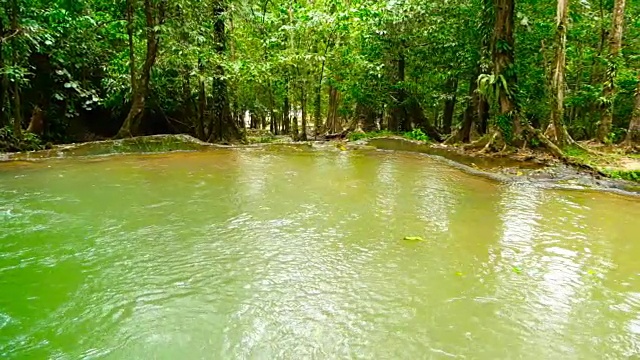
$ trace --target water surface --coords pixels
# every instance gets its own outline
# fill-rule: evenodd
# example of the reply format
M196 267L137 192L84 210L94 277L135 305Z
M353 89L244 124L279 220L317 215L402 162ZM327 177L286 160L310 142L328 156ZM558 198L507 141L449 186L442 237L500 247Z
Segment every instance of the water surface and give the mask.
M407 153L365 152L270 151L246 149L151 155L137 155L0 164L0 358L108 359L355 358L597 359L630 357L640 353L640 201L607 194L543 190L526 184L501 184L469 175L423 155ZM422 236L426 242L405 242L404 236Z

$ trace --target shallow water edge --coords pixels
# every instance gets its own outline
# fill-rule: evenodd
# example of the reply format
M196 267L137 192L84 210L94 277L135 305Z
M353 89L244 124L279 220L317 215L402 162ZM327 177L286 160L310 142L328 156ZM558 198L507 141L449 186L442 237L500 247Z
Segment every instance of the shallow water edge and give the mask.
M383 137L354 142L315 141L270 143L242 145L224 145L207 143L189 135L180 134L176 135L155 135L130 138L61 145L54 146L52 149L30 152L0 154L0 162L35 161L73 157L86 157L109 156L124 154L144 154L183 151L208 151L224 148L242 149L247 148L275 151L396 151L420 153L443 162L467 173L505 183L528 183L545 188L588 191L602 191L625 196L640 197L640 185L626 180L607 178L582 169L559 163L544 163L536 159L518 159L507 157L478 156L460 153L453 148L449 149L397 137Z

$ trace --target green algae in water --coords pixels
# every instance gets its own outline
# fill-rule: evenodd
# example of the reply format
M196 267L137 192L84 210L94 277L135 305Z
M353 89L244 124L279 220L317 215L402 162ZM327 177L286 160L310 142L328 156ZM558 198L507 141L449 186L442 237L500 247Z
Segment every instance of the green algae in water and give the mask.
M524 184L500 184L467 174L431 158L409 153L309 151L304 154L217 148L211 151L96 157L88 160L70 157L48 162L1 163L0 171L0 357L4 359L72 359L98 357L113 359L306 358L340 358L411 359L451 357L481 359L511 359L626 358L636 352L640 337L633 325L638 321L640 285L636 280L640 243L634 240L640 232L640 204L637 200L591 192L546 190ZM402 242L405 236L422 235L428 243ZM515 265L525 270L522 276L511 272ZM585 277L591 269L597 276Z

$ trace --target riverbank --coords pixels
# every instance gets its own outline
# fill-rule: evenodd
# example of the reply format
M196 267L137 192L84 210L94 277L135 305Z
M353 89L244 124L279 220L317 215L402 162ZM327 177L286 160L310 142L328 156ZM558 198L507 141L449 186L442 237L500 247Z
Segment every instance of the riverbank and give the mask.
M571 159L569 162L561 160L543 151L530 150L507 153L484 153L467 149L461 146L444 145L412 140L397 136L386 136L364 139L352 143L357 144L365 144L383 150L420 152L433 156L437 156L465 167L468 172L483 172L500 181L523 181L537 183L545 187L608 191L628 195L640 196L640 178L634 174L640 173L633 166L640 166L633 158L617 153L594 153L571 151L566 155Z
M483 153L466 149L460 146L451 146L430 143L399 136L390 136L366 137L352 141L348 139L327 141L294 142L289 136L269 137L268 141L263 138L249 139L248 144L238 145L223 145L206 143L187 135L154 135L125 139L100 141L52 146L51 149L38 151L0 154L0 161L35 161L53 158L99 156L133 153L151 153L181 151L203 151L219 148L258 148L277 151L405 151L421 153L441 160L465 172L502 182L523 182L532 183L547 188L556 188L606 191L626 195L640 196L640 183L632 177L637 171L633 166L640 166L630 158L620 154L600 155L573 152L569 154L574 159L573 164L569 164L541 151L519 151L515 153Z

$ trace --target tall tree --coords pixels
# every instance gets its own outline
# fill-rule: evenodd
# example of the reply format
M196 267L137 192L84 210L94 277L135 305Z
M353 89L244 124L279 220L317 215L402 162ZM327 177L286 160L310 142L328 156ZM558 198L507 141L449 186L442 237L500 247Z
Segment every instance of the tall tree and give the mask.
M0 127L4 126L9 120L6 108L6 102L8 90L8 79L7 75L5 71L2 71L5 69L4 44L5 30L3 13L0 13L0 73L1 71L0 78Z
M209 141L234 141L240 139L241 135L238 128L237 123L233 120L230 107L227 79L225 76L225 70L222 61L218 61L215 67L212 90L213 98L213 108L212 120L210 127ZM227 46L227 36L225 26L226 0L212 0L213 15L214 21L214 50L220 59L225 59Z
M550 125L553 129L552 133L556 144L561 147L565 146L567 140L565 135L566 131L563 122L564 117L565 81L566 58L567 36L567 23L569 0L557 0L556 30L554 67L551 80L552 90L552 94L551 98L552 102L551 121Z
M453 121L454 114L457 98L458 78L454 76L446 79L445 85L445 96L443 116L443 134L450 134Z
M521 140L522 131L515 97L517 89L517 79L514 61L515 42L514 39L514 16L515 0L494 0L494 6L495 18L493 40L492 44L493 56L493 66L494 86L496 90L498 105L497 128L505 142L515 144Z
M132 96L130 110L117 135L120 138L133 136L137 133L144 114L146 99L148 95L152 68L155 64L158 53L160 42L160 27L163 23L165 19L165 12L166 0L144 0L144 10L146 26L146 55L142 68L138 77L131 82ZM130 0L131 11L135 4L134 0ZM135 75L135 69L132 69L130 74ZM128 5L127 14L130 10ZM133 53L132 55L131 61L133 61ZM130 64L133 68L134 63Z
M602 97L602 113L599 128L597 134L597 139L601 142L605 142L611 130L613 119L613 112L616 90L616 78L619 66L623 32L623 28L625 4L625 0L615 0L612 18L612 31L609 40L609 49L608 64Z
M18 66L20 49L19 48L19 37L17 36L20 30L18 25L20 10L20 6L18 0L12 0L11 17L12 45L11 49L12 51L12 60L14 68ZM22 138L22 114L21 91L19 79L15 78L13 81L13 111L14 115L13 128L14 134L18 139Z

